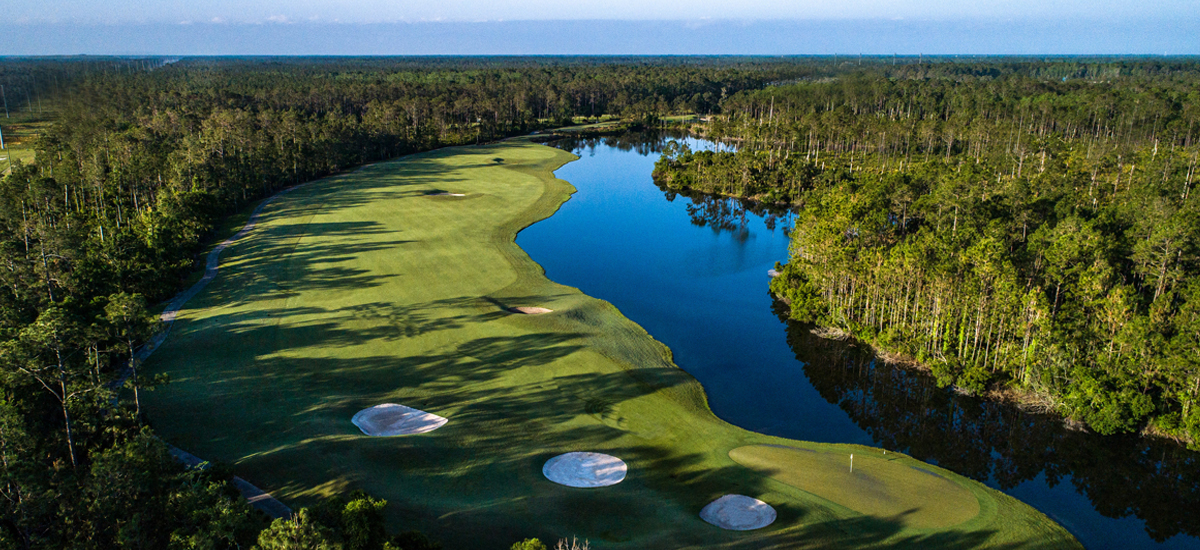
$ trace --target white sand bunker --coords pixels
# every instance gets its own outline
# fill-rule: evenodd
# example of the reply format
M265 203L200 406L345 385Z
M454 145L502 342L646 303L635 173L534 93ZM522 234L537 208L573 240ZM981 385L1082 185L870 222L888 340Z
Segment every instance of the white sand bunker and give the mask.
M722 529L743 531L761 528L771 524L775 521L777 514L773 507L760 500L743 495L731 494L720 497L704 507L700 513L700 517L705 521Z
M362 410L355 414L351 420L364 434L371 436L391 436L420 434L432 431L447 423L447 418L399 404L386 403Z
M591 488L614 485L624 480L627 473L627 465L621 460L613 456L594 452L571 452L554 457L547 461L543 467L543 475L553 482L572 487Z
M427 196L444 196L459 197L463 197L467 195L461 193L440 192L436 193L432 193Z
M535 315L549 313L554 311L550 309L541 307L513 307L508 309L509 312L530 315Z

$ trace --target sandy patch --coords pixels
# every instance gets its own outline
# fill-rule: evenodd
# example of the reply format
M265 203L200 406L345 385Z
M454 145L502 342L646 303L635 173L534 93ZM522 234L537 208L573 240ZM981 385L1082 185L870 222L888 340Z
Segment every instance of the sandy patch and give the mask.
M436 193L432 193L427 196L442 196L461 197L465 197L466 194L459 193L441 192Z
M389 436L408 435L426 433L436 429L447 423L447 418L399 404L386 403L362 410L355 414L351 421L365 434L371 436Z
M554 311L550 309L541 307L513 307L508 309L511 313L516 313L530 315L535 315L549 313Z
M624 480L627 473L627 465L621 460L613 456L594 452L571 452L554 457L547 461L543 467L543 473L548 480L571 487L592 488L614 485Z
M731 494L720 497L704 507L700 513L700 517L705 521L711 524L724 529L741 531L758 529L769 525L775 521L777 514L773 507L760 500L743 495Z

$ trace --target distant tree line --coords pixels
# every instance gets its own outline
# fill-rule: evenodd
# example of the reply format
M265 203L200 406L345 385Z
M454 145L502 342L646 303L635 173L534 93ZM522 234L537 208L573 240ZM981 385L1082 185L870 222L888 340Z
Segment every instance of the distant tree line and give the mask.
M14 108L52 113L56 123L36 143L36 163L15 166L0 182L0 549L23 548L284 548L302 538L309 547L423 548L420 537L389 538L372 526L359 542L333 511L307 513L264 532L265 524L230 487L228 470L191 471L174 462L140 415L138 393L167 381L138 376L133 352L158 328L152 306L177 292L222 219L281 189L368 162L449 145L472 144L568 123L576 116L615 115L636 121L676 112L711 112L729 95L770 82L830 70L819 62L713 59L434 58L430 59L245 59L71 58L0 60L0 81L22 100ZM372 518L380 504L362 498L353 505Z
M1016 391L1027 402L1055 410L1103 434L1142 431L1200 443L1200 207L1192 194L1200 155L1200 63L1135 60L1106 63L1063 60L1059 62L974 63L877 66L830 78L809 80L735 94L721 105L723 112L695 131L729 144L735 151L694 152L681 145L669 146L655 168L655 181L668 190L689 189L795 205L798 209L788 263L771 288L789 302L793 318L841 328L885 350L918 360L942 381L971 393Z

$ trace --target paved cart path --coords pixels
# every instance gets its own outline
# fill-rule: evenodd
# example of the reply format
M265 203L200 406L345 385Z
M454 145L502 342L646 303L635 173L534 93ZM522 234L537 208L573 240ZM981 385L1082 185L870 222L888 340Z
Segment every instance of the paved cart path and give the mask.
M218 275L220 254L231 245L241 239L254 229L264 208L276 199L309 183L304 183L283 190L262 201L253 211L248 221L236 234L222 242L207 255L205 272L200 280L171 299L160 316L164 327L135 353L133 360L138 365L142 364L167 338L180 310ZM271 495L240 477L235 476L232 481L241 494L252 506L273 518L290 517L292 510ZM203 467L206 461L168 444L171 454L178 460L191 467ZM128 368L114 384L115 388L122 386L132 373Z

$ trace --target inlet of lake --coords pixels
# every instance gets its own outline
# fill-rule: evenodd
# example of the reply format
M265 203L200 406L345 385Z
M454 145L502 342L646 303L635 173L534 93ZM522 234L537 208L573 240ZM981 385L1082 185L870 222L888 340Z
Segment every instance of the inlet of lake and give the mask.
M769 296L767 271L787 259L790 212L765 210L751 203L699 195L687 197L664 191L655 186L650 173L667 136L626 136L556 143L582 157L555 172L579 190L552 216L520 232L516 242L545 269L548 278L609 302L671 349L676 363L703 383L714 413L727 421L750 430L794 439L871 445L901 451L975 479L1030 504L1066 527L1089 549L1200 548L1200 455L1173 444L1132 436L1100 436L1066 427L1060 419L940 389L928 374L878 361L870 348L852 341L823 339L811 333L812 328L787 320L785 307ZM714 145L686 138L693 150Z

